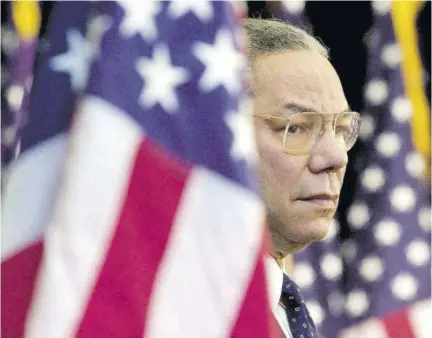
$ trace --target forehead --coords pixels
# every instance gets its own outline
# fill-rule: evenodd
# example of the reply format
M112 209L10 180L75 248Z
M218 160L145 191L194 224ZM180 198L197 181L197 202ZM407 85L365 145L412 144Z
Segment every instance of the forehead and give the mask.
M294 103L300 105L309 107L315 111L326 112L335 112L344 110L347 106L345 96L338 75L330 63L325 57L314 51L285 51L261 56L254 62L253 77L254 96L267 105L276 106L282 106L288 103Z

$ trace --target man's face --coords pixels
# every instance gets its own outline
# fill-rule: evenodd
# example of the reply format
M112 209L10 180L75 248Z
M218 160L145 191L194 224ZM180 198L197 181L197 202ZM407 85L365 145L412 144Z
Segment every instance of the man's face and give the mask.
M283 130L281 132L281 120L254 118L257 144L260 157L260 171L263 196L267 206L268 221L275 252L284 255L299 249L312 242L324 238L328 231L329 224L335 213L347 163L347 153L343 145L336 138L330 128L325 128L324 134L308 153L303 155L291 155L282 151ZM339 78L329 61L319 54L311 51L288 51L261 56L254 62L253 79L253 95L254 113L284 117L289 117L295 113L307 111L313 111L321 113L335 113L345 111L348 107Z

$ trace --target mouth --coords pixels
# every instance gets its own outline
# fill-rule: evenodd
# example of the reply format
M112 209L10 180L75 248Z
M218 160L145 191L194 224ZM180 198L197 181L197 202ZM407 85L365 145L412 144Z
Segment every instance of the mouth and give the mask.
M296 200L306 203L325 209L333 210L335 209L337 205L338 195L324 194L319 194L315 195L311 195L306 197L299 198Z

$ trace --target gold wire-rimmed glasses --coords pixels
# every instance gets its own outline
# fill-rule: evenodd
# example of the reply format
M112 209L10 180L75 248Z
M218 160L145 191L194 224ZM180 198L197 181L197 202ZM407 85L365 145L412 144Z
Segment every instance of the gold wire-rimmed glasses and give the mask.
M358 137L361 123L361 118L359 113L355 112L327 113L304 112L294 114L288 118L277 116L262 114L254 114L255 117L279 121L281 124L280 128L276 128L283 132L282 149L286 153L294 155L303 155L308 153L316 144L320 139L324 132L324 127L327 121L331 118L332 131L336 139L340 141L344 146L346 151L349 151L354 145Z

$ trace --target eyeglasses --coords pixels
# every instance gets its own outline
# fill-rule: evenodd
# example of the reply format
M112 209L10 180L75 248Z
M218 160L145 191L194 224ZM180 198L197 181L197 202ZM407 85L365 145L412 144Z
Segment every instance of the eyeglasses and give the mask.
M346 151L350 150L353 146L358 138L361 122L360 114L356 112L327 113L303 112L294 114L290 118L261 114L253 114L257 117L280 122L279 130L283 133L282 150L287 153L294 155L303 155L308 153L317 143L321 138L324 133L324 127L327 121L331 118L332 128L333 134L336 140L340 141Z

